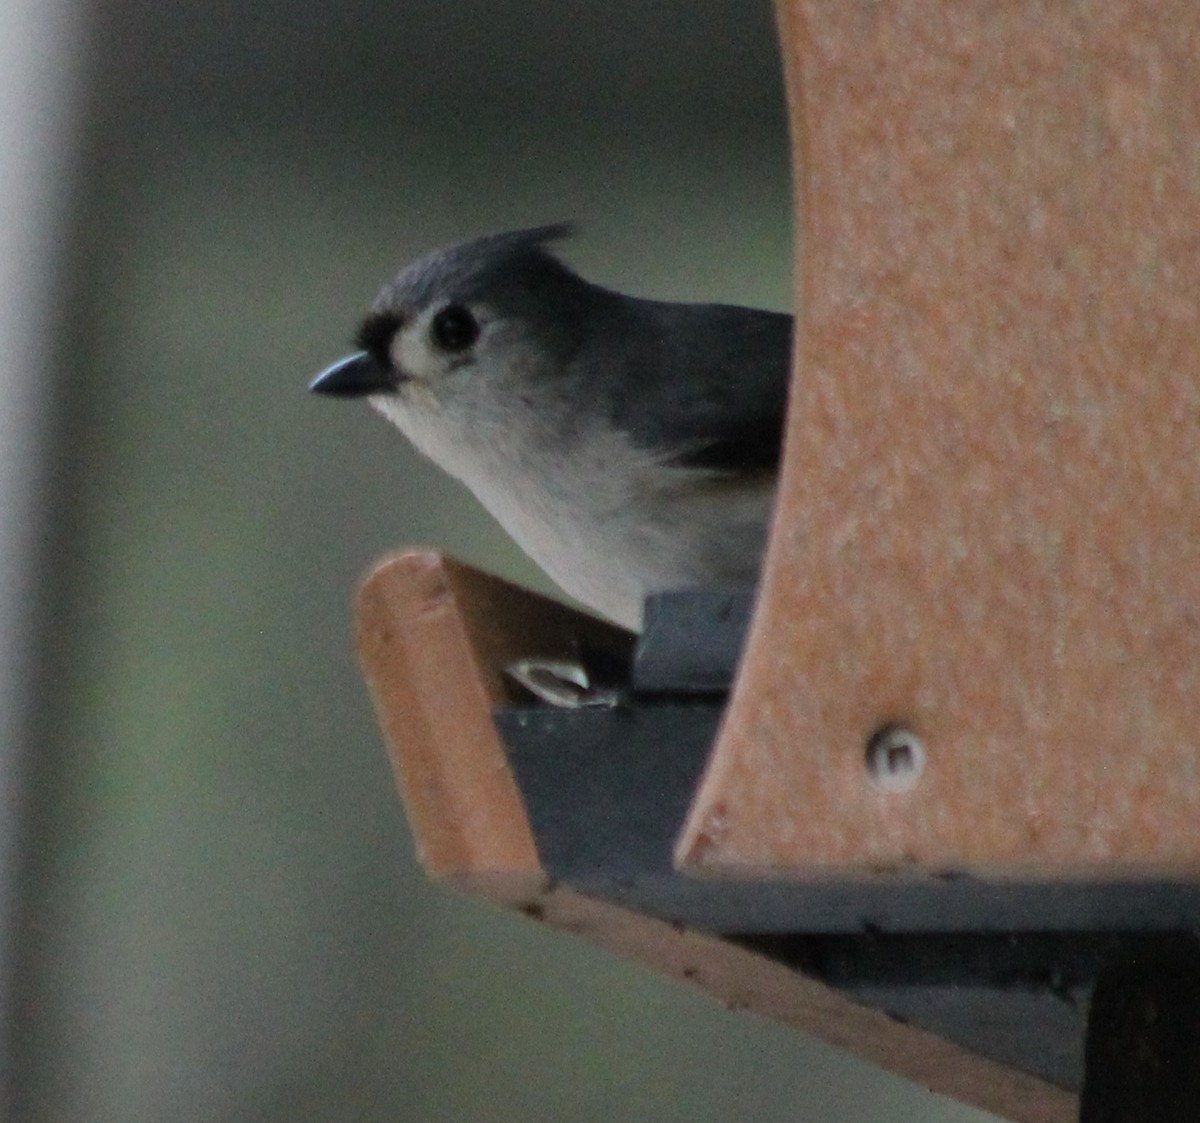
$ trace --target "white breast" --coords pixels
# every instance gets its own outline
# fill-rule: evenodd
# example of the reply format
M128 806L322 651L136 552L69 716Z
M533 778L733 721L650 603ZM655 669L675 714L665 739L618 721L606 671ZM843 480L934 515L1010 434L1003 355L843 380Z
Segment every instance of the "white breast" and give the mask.
M772 489L766 480L750 490L703 473L662 466L618 432L600 429L572 434L548 423L543 412L513 416L511 409L474 410L466 421L449 405L406 389L406 396L374 396L370 403L401 429L419 450L465 484L521 547L567 593L628 629L640 630L644 597L652 591L701 585L749 584L755 580L772 504Z

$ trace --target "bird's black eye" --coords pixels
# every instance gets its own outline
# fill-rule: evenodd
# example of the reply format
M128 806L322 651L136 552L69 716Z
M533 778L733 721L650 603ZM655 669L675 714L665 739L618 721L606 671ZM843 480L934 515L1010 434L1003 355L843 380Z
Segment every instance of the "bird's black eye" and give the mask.
M469 310L462 305L450 304L440 310L434 317L431 324L431 337L435 345L440 349L447 352L460 352L471 346L479 336L479 325Z

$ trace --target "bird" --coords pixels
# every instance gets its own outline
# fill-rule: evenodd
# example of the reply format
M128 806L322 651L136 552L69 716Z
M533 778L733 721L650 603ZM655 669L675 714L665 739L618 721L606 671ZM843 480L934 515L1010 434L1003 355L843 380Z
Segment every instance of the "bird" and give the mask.
M517 543L563 591L588 608L631 631L641 631L645 597L668 590L752 587L757 580L774 504L791 366L792 318L788 314L723 304L665 302L626 295L581 278L551 247L574 232L570 224L559 223L486 236L428 253L409 264L382 288L356 334L357 349L310 381L313 393L365 400L426 456L466 486Z

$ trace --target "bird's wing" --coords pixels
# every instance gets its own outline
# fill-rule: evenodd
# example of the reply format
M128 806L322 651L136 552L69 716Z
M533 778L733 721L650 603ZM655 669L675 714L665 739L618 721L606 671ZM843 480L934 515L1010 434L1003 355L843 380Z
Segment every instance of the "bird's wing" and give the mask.
M664 453L667 464L729 473L776 471L780 461L790 373L792 318L784 314L718 305L657 305L652 308L653 338L645 337L644 354L634 358L643 371L635 390L616 405L617 420L638 445Z

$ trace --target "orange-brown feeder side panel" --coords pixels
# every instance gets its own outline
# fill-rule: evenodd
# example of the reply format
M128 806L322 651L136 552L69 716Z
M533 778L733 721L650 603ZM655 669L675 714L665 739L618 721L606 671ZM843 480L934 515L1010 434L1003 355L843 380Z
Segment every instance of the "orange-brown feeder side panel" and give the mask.
M874 871L913 867L1032 875L1200 874L1200 7L1188 0L1087 3L780 0L797 167L800 316L784 483L756 621L722 738L678 850L682 864L695 870ZM871 785L863 753L871 732L892 720L907 723L925 742L928 765L912 792L888 795Z

